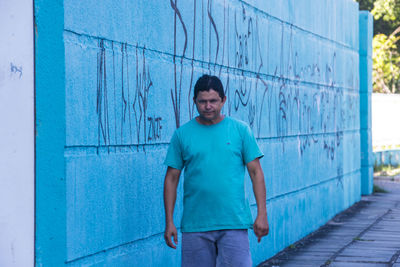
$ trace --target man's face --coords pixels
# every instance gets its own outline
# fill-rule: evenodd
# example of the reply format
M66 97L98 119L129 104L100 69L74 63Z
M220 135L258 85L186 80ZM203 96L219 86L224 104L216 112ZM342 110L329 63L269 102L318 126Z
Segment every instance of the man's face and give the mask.
M226 100L225 96L222 100L217 91L211 89L208 91L200 91L198 94L196 99L194 99L196 106L202 120L209 121L211 122L219 119L221 110Z

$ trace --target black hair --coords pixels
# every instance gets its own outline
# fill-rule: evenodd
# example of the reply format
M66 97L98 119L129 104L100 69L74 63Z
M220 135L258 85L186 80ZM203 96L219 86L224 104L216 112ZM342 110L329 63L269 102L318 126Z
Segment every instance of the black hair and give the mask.
M221 80L216 76L210 76L212 75L203 74L197 81L194 88L194 97L195 101L200 91L208 91L212 89L218 93L222 100L223 98L224 100L225 94Z

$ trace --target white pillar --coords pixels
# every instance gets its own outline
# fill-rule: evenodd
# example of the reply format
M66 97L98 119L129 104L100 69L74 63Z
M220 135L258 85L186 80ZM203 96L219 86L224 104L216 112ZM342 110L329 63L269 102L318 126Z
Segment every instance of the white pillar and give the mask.
M25 267L34 266L34 103L33 34L33 4L31 0L0 0L0 115L0 266L14 267L18 266Z

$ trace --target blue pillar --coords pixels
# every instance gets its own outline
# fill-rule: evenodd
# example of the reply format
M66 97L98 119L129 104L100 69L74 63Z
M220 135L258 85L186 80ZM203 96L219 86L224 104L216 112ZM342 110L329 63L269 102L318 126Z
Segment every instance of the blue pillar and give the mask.
M372 86L372 48L373 26L373 19L371 14L367 11L360 11L359 18L359 50L360 94L360 121L361 155L361 194L366 195L371 194L373 189L373 160L372 147L371 124L371 108Z
M64 17L63 0L50 1L42 0L35 0L34 5L35 27L35 147L35 182L36 186L35 201L35 266L64 266L66 258L66 194L64 157L65 135L65 63L63 35Z

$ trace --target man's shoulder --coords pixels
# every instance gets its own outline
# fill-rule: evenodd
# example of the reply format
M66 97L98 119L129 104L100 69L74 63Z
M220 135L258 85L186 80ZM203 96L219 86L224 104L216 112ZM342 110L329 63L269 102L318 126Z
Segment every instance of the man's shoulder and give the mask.
M230 123L234 125L240 129L245 129L249 127L247 123L243 121L233 117L226 117L226 118Z
M195 119L193 119L189 120L189 121L185 123L180 126L176 130L177 133L181 133L183 132L190 131L196 126L195 123Z

